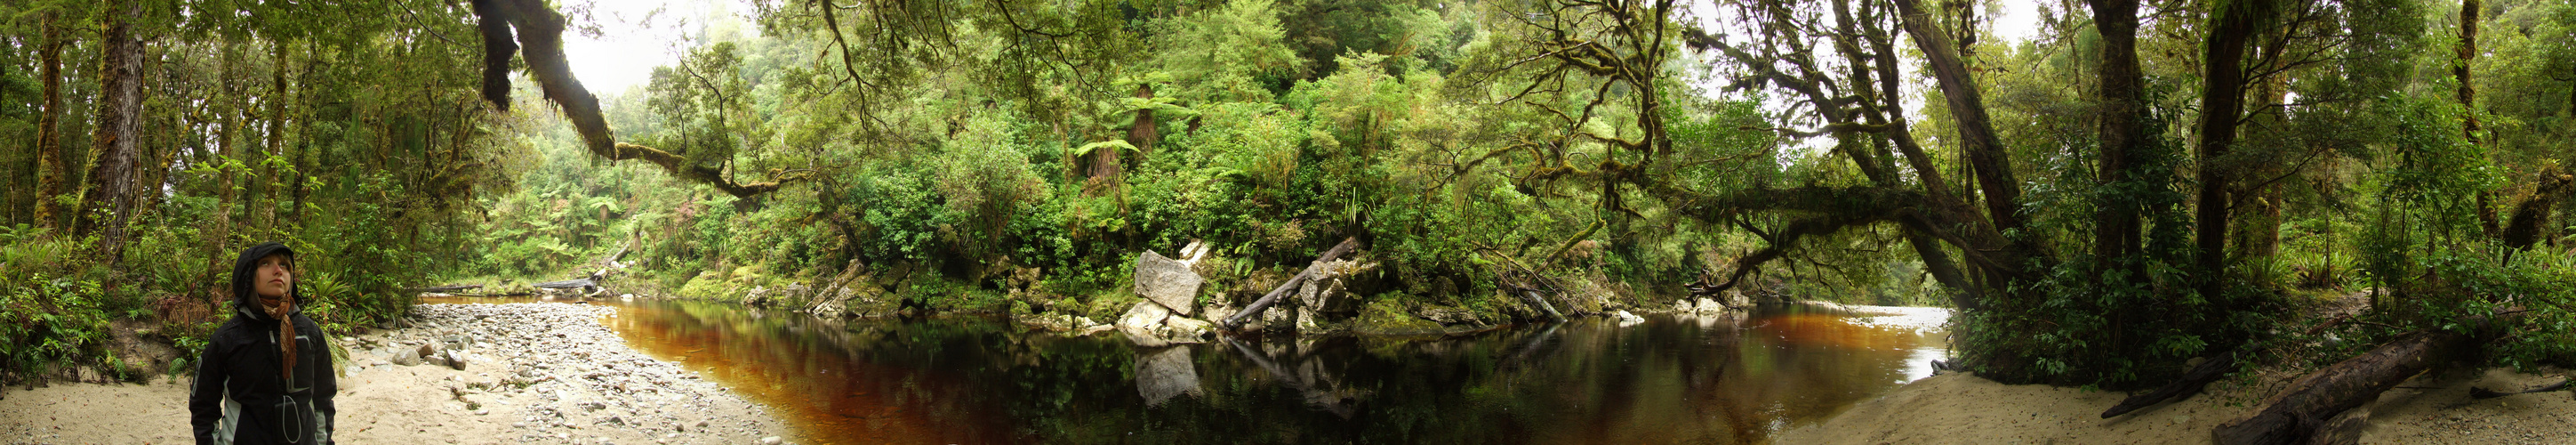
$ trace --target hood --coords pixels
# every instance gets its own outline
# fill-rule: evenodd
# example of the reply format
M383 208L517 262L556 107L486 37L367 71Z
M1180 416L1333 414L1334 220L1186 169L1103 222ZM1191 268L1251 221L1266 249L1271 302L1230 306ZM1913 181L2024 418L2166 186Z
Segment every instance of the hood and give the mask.
M264 311L259 310L254 289L258 260L273 254L285 254L292 258L295 254L291 249L280 243L268 242L244 250L238 258L232 273L232 284L231 288L236 312L243 317L260 322L271 322L275 319ZM290 295L295 295L298 303L290 309L291 313L299 313L304 309L295 281L300 281L302 277L293 277L288 291Z

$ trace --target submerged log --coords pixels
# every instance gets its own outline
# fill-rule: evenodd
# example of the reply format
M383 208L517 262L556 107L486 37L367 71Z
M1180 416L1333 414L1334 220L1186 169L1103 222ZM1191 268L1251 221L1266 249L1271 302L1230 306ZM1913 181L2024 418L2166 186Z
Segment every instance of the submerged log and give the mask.
M484 287L483 285L449 285L445 286L438 286L408 289L407 292L436 292L445 293L462 290L478 289Z
M2476 346L2476 339L2462 334L2434 331L2416 331L2404 335L2371 351L2335 364L2297 380L2285 391L2266 400L2263 409L2249 416L2222 424L2213 431L2213 441L2220 445L2302 443L2316 440L2334 417L2375 400L2381 393L2432 367L2441 352Z
M1356 249L1358 245L1357 237L1347 237L1324 253L1302 271L1238 312L1224 319L1221 323L1225 329L1236 329L1245 321L1257 315L1297 288L1306 280L1311 278L1321 270L1324 264Z

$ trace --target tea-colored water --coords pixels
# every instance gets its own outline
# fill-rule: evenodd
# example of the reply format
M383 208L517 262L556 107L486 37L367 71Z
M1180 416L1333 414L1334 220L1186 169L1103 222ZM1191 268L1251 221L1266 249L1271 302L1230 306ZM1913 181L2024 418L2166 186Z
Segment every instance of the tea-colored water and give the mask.
M1821 419L1863 399L1924 375L1945 346L1940 332L1870 326L1827 314L1770 314L1746 318L1655 317L1631 328L1595 318L1552 326L1515 327L1451 339L1294 338L1227 338L1213 343L1153 349L1136 347L1114 334L1073 338L1027 331L1004 320L964 317L911 320L831 320L710 303L621 303L621 314L603 320L633 346L653 356L681 363L764 404L799 428L794 439L804 443L1307 443L1765 443L1774 432Z

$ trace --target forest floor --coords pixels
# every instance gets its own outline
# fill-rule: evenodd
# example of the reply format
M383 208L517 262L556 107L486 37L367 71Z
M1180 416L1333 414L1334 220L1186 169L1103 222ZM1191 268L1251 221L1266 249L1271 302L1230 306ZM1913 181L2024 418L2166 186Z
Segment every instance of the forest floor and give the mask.
M1949 373L1922 379L1855 406L1822 422L1782 433L1775 444L1945 444L2048 443L2056 444L2209 443L2213 428L2252 412L2266 392L2213 384L2210 392L2109 419L2101 419L2098 414L2119 402L2126 394L2041 385L2005 385L1964 373ZM2369 406L2372 416L2361 443L2420 444L2562 444L2576 435L2576 398L2566 391L2525 394L2473 401L2467 393L2472 386L2494 389L2519 389L2554 382L2559 378L2490 368L2481 372L2429 373L2406 382ZM2284 374L2266 380L2284 380L2297 376Z
M2099 416L2128 394L2044 385L2006 385L1965 373L1945 373L1918 380L1857 404L1825 420L1776 435L1775 444L1975 444L2008 443L2055 444L2210 443L2214 428L2259 409L2263 399L2284 389L2304 371L2272 369L2254 378L2231 378L2212 383L2203 393L2108 419ZM2553 391L2475 400L2469 394L2471 387L2514 392L2568 379L2569 370L2547 368L2534 375L2506 369L2458 369L2432 371L2412 378L2365 407L2370 415L2361 443L2418 444L2565 444L2576 435L2576 391ZM2324 299L2307 310L2306 322L2365 311L2367 293Z
M556 302L499 305L420 305L417 327L337 338L349 351L348 374L340 380L335 440L347 443L777 443L788 426L757 405L672 363L656 360L635 351L596 320L614 309ZM186 404L190 379L161 377L144 384L57 384L32 390L17 386L0 392L0 443L101 443L134 444L187 443L191 440ZM405 366L407 351L431 342L458 353L466 364L462 370L433 363Z

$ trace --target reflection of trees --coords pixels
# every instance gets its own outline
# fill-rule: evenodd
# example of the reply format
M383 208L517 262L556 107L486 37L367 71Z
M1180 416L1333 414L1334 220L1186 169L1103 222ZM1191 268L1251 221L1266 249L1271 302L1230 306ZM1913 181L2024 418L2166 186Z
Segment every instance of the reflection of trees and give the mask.
M1759 442L1778 426L1810 421L1896 383L1915 339L1910 333L1855 327L1829 319L1742 318L1664 319L1625 329L1595 320L1492 331L1470 337L1440 340L1227 338L1220 344L1180 346L1200 392L1152 404L1138 387L1140 357L1176 349L1140 350L1116 339L1025 334L1005 321L977 319L823 321L801 316L759 316L724 305L671 304L627 312L620 330L646 330L671 353L705 347L688 361L718 363L749 380L802 405L809 434L827 441L1047 442L1162 442L1219 439L1229 442L1474 442L1478 443Z

